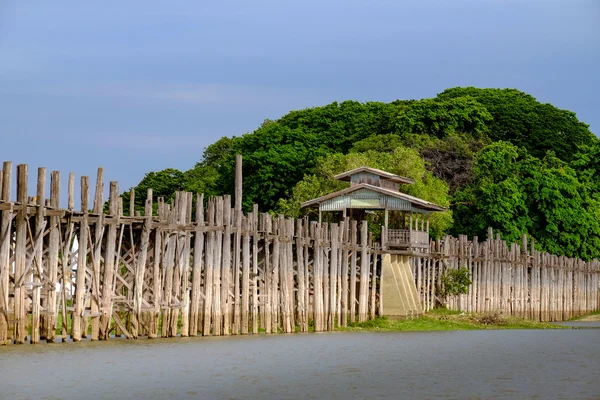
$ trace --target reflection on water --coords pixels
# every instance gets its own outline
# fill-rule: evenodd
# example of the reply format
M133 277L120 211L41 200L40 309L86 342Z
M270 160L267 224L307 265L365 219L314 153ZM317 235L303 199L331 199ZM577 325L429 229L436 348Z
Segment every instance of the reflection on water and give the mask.
M0 399L183 398L279 399L318 398L495 399L513 398L566 399L600 399L600 329L547 331L475 331L407 333L337 333L205 338L178 338L153 340L94 342L9 346L0 348Z

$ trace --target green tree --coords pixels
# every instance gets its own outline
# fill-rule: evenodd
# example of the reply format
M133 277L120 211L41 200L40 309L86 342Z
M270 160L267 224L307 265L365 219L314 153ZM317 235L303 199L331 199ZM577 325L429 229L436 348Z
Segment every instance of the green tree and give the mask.
M399 108L396 120L396 131L402 133L425 134L439 138L443 138L457 132L468 133L479 137L488 131L487 123L493 119L485 107L473 98L466 96L453 98L443 99L424 99Z
M176 169L169 168L156 172L151 172L147 173L137 186L134 187L135 192L134 203L134 210L143 213L145 201L147 197L147 190L152 188L154 200L163 197L167 203L173 200L176 192L184 189L184 173ZM125 215L129 215L130 192L127 191L122 194Z
M532 155L539 158L543 158L547 151L553 151L560 159L570 161L580 145L591 145L598 142L597 138L593 135L586 124L579 121L573 112L559 109L550 104L539 103L533 96L515 89L481 89L473 87L458 87L445 90L436 97L441 100L459 99L468 96L484 106L494 119L486 122L488 136L494 141L507 141L519 147L524 147Z
M555 254L588 259L600 256L600 226L598 218L599 204L588 184L579 180L574 169L550 152L541 160L530 155L526 151L506 142L496 142L485 147L478 157L474 168L475 178L473 185L459 191L454 199L454 209L455 224L453 228L454 233L468 232L474 235L484 235L487 227L491 226L508 241L518 241L522 233L527 233L537 241L538 248Z

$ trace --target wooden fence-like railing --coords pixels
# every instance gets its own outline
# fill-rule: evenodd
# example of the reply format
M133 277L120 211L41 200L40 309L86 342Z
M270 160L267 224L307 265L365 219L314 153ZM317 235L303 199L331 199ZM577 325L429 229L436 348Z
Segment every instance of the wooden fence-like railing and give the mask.
M11 196L13 166L6 161L0 174L0 344L89 338L103 340L113 337L161 337L331 330L355 321L361 322L377 316L381 254L386 251L369 239L367 223L345 220L338 224L326 224L260 214L256 208L245 216L241 210L241 191L238 184L234 209L229 196L208 199L179 191L171 205L160 199L154 204L151 189L147 194L143 216L133 210L135 193L131 192L128 217L124 213L116 182L111 182L106 208L103 199L103 172L99 168L92 205L89 204L89 179L82 176L80 211L75 211L74 174L69 175L67 209L60 208L60 172L50 173L50 196L46 196L46 169L38 168L36 197L29 197L27 164L17 166L16 201ZM491 238L484 242L450 237L412 253L411 261L418 293L426 311L440 302L445 271L466 266L473 281L468 294L448 298L449 307L470 312L497 312L545 321L566 319L599 309L600 263L559 257L528 249L525 239L521 246ZM241 170L236 167L236 183L241 181Z
M471 242L462 234L459 238L447 237L441 241L432 242L429 252L415 254L412 260L412 266L420 298L425 309L429 310L442 300L443 286L442 276L446 271L462 267L468 269L472 282L468 293L447 298L449 308L469 312L494 312L542 321L562 321L600 309L600 263L597 259L589 262L571 258L557 256L535 250L532 242L528 248L525 235L521 244L508 244L498 236L494 239L490 228L487 240L480 243L476 237Z
M130 216L123 216L123 206L116 182L111 182L107 208L104 212L102 170L99 169L92 205L88 204L89 182L87 177L81 177L81 211L74 211L74 175L69 176L67 209L60 209L60 173L52 172L50 176L50 196L46 197L46 170L38 169L36 197L29 198L27 165L17 166L16 202L11 199L12 165L4 162L0 187L0 343L49 342L70 337L76 342L87 336L94 340L124 336L128 338L236 334L332 330L335 326L369 319L375 315L379 255L371 251L366 224L347 220L339 224L324 224L259 214L257 208L246 216L241 213L241 195L232 209L230 196L207 199L184 192L177 193L173 204L166 204L160 197L154 205L151 190L147 194L144 216L134 212L133 203L135 193L131 193Z

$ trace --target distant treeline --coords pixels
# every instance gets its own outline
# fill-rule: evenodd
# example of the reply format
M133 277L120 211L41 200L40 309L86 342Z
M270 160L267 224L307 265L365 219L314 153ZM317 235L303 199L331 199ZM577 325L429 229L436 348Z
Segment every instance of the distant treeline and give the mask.
M136 187L136 209L143 210L145 189L152 187L155 195L171 199L176 191L183 190L213 195L234 194L234 154L244 155L244 206L247 211L256 203L262 211L273 211L296 217L312 211L299 208L301 202L343 187L348 183L333 181L333 175L361 165L367 165L412 178L416 183L402 188L409 193L449 207L449 211L436 216L432 224L434 237L446 233L484 236L488 225L509 241L518 241L523 232L534 239L539 250L587 260L600 257L600 140L572 112L538 102L534 97L514 89L482 89L469 87L447 89L434 98L418 100L399 100L389 103L347 101L291 112L275 121L266 120L253 132L236 137L224 137L206 148L200 161L189 171L170 169L148 173ZM380 215L369 216L378 224Z

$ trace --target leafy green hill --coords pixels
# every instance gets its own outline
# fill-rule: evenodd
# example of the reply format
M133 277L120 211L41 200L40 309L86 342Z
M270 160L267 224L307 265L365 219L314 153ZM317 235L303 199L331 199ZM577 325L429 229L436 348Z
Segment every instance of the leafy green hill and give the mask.
M538 102L534 97L514 89L482 89L468 87L447 89L434 98L418 100L398 100L391 103L347 101L291 112L275 121L267 120L253 132L236 137L224 137L206 148L202 159L189 171L166 170L148 173L136 188L140 195L148 186L168 199L178 190L201 192L211 195L233 193L235 153L244 155L244 208L248 210L256 203L262 211L270 210L297 217L306 211L299 208L300 202L340 187L340 183L332 181L332 175L359 164L368 164L413 178L417 183L405 189L414 194L450 207L451 211L439 216L434 226L434 235L446 233L482 235L488 225L510 240L516 239L525 232L535 239L538 247L554 253L591 259L600 255L600 140L571 112ZM143 209L143 196L137 195L136 208Z

